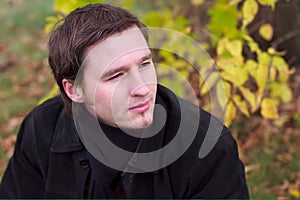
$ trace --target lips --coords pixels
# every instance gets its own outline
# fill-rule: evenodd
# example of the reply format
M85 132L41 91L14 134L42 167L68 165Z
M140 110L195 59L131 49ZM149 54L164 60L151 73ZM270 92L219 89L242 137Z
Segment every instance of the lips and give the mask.
M134 106L129 108L130 111L133 112L144 112L148 110L149 110L150 106L150 104L151 100L149 100L138 104Z

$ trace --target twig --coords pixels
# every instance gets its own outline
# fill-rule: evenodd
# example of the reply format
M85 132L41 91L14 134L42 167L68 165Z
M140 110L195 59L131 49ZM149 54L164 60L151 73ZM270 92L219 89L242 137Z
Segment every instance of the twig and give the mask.
M295 30L293 31L288 33L278 38L274 41L271 44L271 46L275 49L277 49L278 45L283 44L281 43L285 42L290 39L300 34L300 30Z

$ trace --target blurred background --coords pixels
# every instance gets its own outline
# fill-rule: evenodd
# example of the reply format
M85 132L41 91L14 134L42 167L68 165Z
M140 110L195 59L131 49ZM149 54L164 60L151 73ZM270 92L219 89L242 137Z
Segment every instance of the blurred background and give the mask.
M56 95L55 83L47 62L47 43L48 35L55 22L75 8L89 3L102 2L124 7L134 13L148 26L168 28L182 32L197 41L209 54L218 66L223 79L227 95L225 104L220 103L226 110L226 122L238 142L241 159L246 167L246 174L252 199L270 198L275 199L300 199L300 63L300 0L207 0L154 0L150 1L136 0L87 1L37 0L0 0L0 23L2 27L0 35L0 181L9 159L12 155L17 133L24 116L43 99ZM199 104L209 110L209 90L213 90L219 95L220 80L215 79L213 74L203 71L198 72L191 66L199 64L200 60L194 57L192 64L185 61L180 56L162 51L155 51L155 57L161 63L173 67L189 80L197 95ZM170 72L157 70L164 84L173 86L179 95L184 93L184 88L179 80L169 78ZM176 48L184 50L186 55L193 53L188 45L175 42ZM203 78L201 73L205 73L207 77Z

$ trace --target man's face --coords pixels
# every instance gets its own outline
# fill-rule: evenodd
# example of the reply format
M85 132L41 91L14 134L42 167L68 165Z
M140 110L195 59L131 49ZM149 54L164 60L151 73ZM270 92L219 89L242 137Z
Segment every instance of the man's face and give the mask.
M87 108L91 113L95 113L101 121L109 125L126 129L141 129L150 125L153 120L153 114L157 85L157 79L154 66L149 48L142 34L138 28L134 26L95 45L87 50L87 55L84 61L84 71L82 87L84 102Z

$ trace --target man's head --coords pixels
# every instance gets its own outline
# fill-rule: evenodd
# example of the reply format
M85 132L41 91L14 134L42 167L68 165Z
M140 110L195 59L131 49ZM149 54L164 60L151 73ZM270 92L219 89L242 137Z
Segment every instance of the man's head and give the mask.
M147 44L148 35L143 24L134 16L126 10L108 5L102 4L95 4L74 10L65 18L63 23L52 32L49 42L49 62L57 82L60 87L65 107L69 111L73 110L71 109L72 102L79 103L84 103L89 111L95 112L98 118L110 125L133 129L146 127L151 123L156 92L156 77L150 51Z

